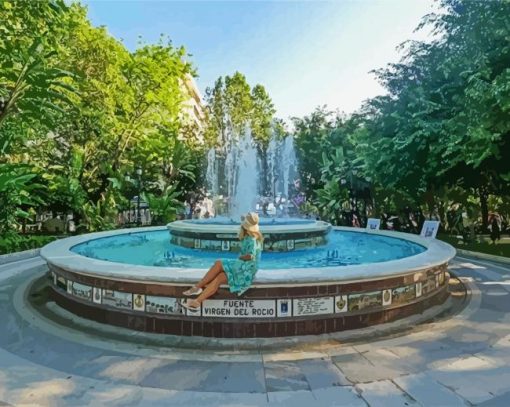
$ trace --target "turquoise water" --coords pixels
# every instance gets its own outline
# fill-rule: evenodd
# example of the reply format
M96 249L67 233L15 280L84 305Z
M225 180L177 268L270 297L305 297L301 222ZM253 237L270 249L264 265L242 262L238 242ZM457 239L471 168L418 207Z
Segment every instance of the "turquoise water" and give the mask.
M317 249L304 249L279 253L263 252L260 269L277 269L340 266L382 262L411 256L424 252L426 248L410 241L371 234L343 231L332 231L328 236L328 244ZM76 253L91 258L121 263L150 266L194 268L207 268L216 260L220 258L237 258L239 254L233 253L189 249L170 244L169 232L165 230L160 231L132 233L96 239L74 246L71 250Z

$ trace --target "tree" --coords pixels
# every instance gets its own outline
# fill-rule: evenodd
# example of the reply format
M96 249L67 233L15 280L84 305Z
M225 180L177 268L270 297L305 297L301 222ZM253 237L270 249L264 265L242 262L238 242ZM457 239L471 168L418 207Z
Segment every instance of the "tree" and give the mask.
M297 156L299 164L300 178L302 181L302 186L305 191L306 195L310 197L314 195L314 191L323 185L321 168L318 164L322 161L322 154L327 145L327 141L333 129L334 123L331 118L333 113L327 110L325 106L318 108L308 116L301 118L293 118L293 122L295 129L294 137Z
M46 193L34 188L33 206L59 212L74 212L76 221L93 230L110 227L114 224L116 211L127 202L133 192L131 185L124 180L126 173L133 173L138 166L143 166L146 183L154 195L162 195L170 183L178 189L192 188L197 178L197 163L203 155L203 148L189 137L194 130L185 124L182 105L187 96L184 81L195 72L185 60L185 50L162 38L158 44L142 44L131 53L102 27L93 27L87 19L85 8L77 3L66 5L63 0L45 0L37 2L0 2L0 132L4 147L0 159L2 174L11 173L9 194L13 197L12 186L16 185L21 194L31 182L44 181L48 187ZM0 209L0 217L14 221L21 207L28 207L27 202L14 199ZM20 178L22 168L33 175Z
M70 103L69 94L76 92L69 82L73 76L72 72L65 71L58 66L58 52L62 41L66 40L70 22L66 17L66 7L64 2L60 0L54 0L34 3L4 1L0 6L0 30L3 34L0 40L0 104L0 131L8 118L40 121L44 122L51 117L51 112L60 110L58 102Z
M206 96L208 116L205 137L211 147L227 147L228 143L236 142L245 131L250 130L257 149L257 153L261 161L262 179L266 181L268 168L267 159L267 150L271 137L275 134L282 136L284 132L281 121L277 121L274 116L276 112L272 101L264 86L258 84L251 88L243 74L236 72L231 76L217 78L213 88L206 89ZM260 185L261 190L264 194L270 189L268 185Z
M25 218L29 216L27 208L41 204L42 185L34 180L40 175L40 168L28 164L18 153L18 147L25 144L31 136L43 134L49 130L54 122L55 113L61 111L63 105L72 105L75 92L72 82L74 75L62 69L58 64L58 55L72 25L66 14L67 8L62 0L32 3L3 1L0 5L0 172L0 233L6 233L16 225L18 218Z

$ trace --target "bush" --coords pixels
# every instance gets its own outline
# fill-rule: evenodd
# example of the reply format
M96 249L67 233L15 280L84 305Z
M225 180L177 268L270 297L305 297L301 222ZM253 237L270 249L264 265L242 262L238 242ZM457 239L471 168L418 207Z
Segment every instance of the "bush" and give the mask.
M32 249L39 248L57 239L55 236L35 236L31 235L25 236L13 233L5 236L0 237L0 255L5 254Z

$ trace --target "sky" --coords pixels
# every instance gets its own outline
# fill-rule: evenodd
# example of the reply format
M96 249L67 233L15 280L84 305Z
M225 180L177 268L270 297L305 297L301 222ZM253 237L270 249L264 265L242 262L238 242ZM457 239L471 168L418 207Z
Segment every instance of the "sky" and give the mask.
M231 75L236 71L243 73L252 86L258 83L264 85L273 100L278 116L286 120L290 117L308 115L318 106L327 105L329 109L349 114L360 108L363 100L384 93L384 89L378 84L371 70L381 68L390 62L397 62L401 55L395 48L402 42L411 39L429 39L426 32L412 33L423 16L433 11L436 3L432 0L348 0L326 1L313 0L303 1L169 1L82 0L88 8L92 25L105 25L111 35L120 40L131 50L135 49L140 38L149 43L157 42L162 34L167 35L176 46L184 45L199 75L196 81L202 93L220 76Z

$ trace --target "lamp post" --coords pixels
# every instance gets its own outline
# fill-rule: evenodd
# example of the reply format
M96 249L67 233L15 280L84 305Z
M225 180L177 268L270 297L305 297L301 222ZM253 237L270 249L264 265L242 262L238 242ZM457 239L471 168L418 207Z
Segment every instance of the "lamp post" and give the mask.
M136 170L136 171L138 182L137 207L137 216L136 221L138 226L142 225L141 224L140 204L141 184L142 170L139 166Z

